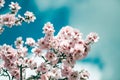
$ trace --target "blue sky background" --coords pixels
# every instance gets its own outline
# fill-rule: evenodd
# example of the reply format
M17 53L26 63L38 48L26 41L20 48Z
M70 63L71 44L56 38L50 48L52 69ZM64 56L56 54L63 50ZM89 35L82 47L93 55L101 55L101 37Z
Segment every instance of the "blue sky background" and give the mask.
M98 77L93 80L120 80L120 75L119 77L120 71L120 61L119 63L120 57L120 38L119 34L120 30L120 0L5 0L6 2L5 7L1 9L0 10L0 14L3 14L9 11L8 6L9 5L11 1L18 2L19 2L22 8L19 12L19 14L23 15L26 10L33 11L37 18L34 23L26 24L28 23L23 23L22 26L10 28L6 28L4 32L0 36L0 45L5 44L3 43L9 44L13 44L15 39L20 36L22 36L25 41L26 36L27 37L32 37L36 39L36 40L39 38L43 36L42 31L43 24L49 21L53 23L56 31L55 34L59 31L62 26L64 26L69 25L79 29L84 35L85 36L91 32L96 32L99 34L100 38L99 42L93 45L89 54L84 60L80 61L78 61L79 65L82 65L82 67L85 67L90 70L93 77Z

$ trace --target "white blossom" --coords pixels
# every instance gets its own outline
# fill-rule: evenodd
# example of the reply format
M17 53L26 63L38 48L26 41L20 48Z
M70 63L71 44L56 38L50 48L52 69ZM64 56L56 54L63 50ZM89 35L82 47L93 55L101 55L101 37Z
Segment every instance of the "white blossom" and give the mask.
M22 37L18 37L14 43L15 43L16 47L22 47L24 42L22 39Z
M36 18L32 12L28 11L26 11L24 15L25 15L25 21L29 23L31 22L35 22L34 21Z
M11 2L10 6L9 4L10 9L13 13L17 13L20 8L21 10L21 8L17 2L16 3L12 2Z
M25 44L29 45L30 46L34 46L35 44L35 40L34 39L29 37L28 39L27 37Z

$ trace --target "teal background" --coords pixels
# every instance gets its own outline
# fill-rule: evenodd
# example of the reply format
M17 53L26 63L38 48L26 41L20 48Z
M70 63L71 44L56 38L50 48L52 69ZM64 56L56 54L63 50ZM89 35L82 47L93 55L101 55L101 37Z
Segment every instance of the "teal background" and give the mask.
M120 0L5 0L6 2L5 7L1 9L0 10L0 14L3 14L9 11L8 3L9 5L11 1L18 2L22 8L21 9L19 12L19 14L23 15L26 10L28 10L34 12L34 13L37 18L34 23L26 24L28 23L23 23L22 26L16 27L15 25L12 29L5 27L5 31L0 36L0 45L5 44L3 43L9 44L13 44L15 39L20 36L22 36L25 41L26 36L27 37L32 37L36 40L41 37L45 35L42 34L42 28L44 24L45 23L49 21L54 24L55 30L56 30L55 34L55 36L60 29L60 28L64 26L69 25L76 28L80 29L80 30L84 35L84 37L91 32L96 32L99 34L100 38L99 42L93 45L90 52L86 58L83 60L77 62L81 64L89 64L93 66L93 68L90 69L93 70L94 70L94 66L98 69L96 73L91 73L95 75L95 76L95 77L99 77L101 78L95 80L120 80L120 75L119 77L120 71L120 50L120 38L119 34L120 30ZM96 76L98 73L100 75Z

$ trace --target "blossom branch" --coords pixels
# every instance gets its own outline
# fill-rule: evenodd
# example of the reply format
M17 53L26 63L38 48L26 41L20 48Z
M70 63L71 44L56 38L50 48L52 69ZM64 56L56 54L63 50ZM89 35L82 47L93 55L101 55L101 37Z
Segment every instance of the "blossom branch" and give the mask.
M53 26L54 25L49 22L45 24L43 28L43 33L46 35L42 38L38 39L38 41L35 41L33 38L29 37L24 41L23 42L22 37L18 37L15 42L15 47L13 47L9 45L3 44L5 45L0 46L0 58L4 61L4 65L3 67L7 69L11 75L12 76L17 80L23 80L23 77L28 80L34 79L39 80L39 79L42 80L88 80L90 75L88 71L86 70L82 70L78 71L74 70L74 66L75 66L77 60L80 60L85 58L90 50L90 46L91 47L93 43L97 42L99 38L97 34L97 33L92 32L89 34L88 35L84 41L82 38L82 33L75 29L69 26L63 27L55 37L54 34L55 31ZM26 73L25 70L28 69L35 71L35 74L28 77L22 75ZM28 58L27 53L28 55L28 50L29 50L31 46L31 52L34 56ZM40 60L42 57L43 61L42 60L38 61L41 62L38 64L35 60L35 59L37 56ZM27 13L25 14L30 14L28 13ZM26 18L28 18L27 16Z
M26 23L34 22L34 21L36 18L32 12L28 11L27 10L24 14L25 17L21 17L23 16L19 15L18 12L21 8L17 2L16 3L12 2L11 2L10 6L9 4L10 10L12 12L8 13L5 14L1 15L0 16L0 35L4 30L4 26L7 26L8 28L12 28L14 25L17 26L22 24L22 22L28 22ZM4 0L0 0L0 6L3 6L4 2ZM18 14L18 16L16 15Z

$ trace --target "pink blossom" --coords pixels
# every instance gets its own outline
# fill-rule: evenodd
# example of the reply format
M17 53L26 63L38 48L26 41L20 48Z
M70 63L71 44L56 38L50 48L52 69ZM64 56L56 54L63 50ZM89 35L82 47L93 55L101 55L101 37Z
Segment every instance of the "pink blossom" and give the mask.
M64 61L62 63L67 66L74 67L74 66L76 62L73 57L72 54L69 54L66 58L66 60L62 60Z
M13 69L17 68L15 64L9 60L6 59L5 64L4 62L4 67L9 70L13 70Z
M45 42L45 47L46 45L48 49L51 49L52 47L52 43L51 45L52 41L53 39L54 41L54 37L52 36L48 36L47 34L44 38Z
M84 50L84 46L80 44L75 44L73 52L73 58L76 60L82 59L83 57Z
M73 30L73 28L69 26L66 26L64 27L59 31L58 36L62 38L63 39L71 39L72 34Z
M18 80L20 79L20 75L19 70L15 69L16 70L11 70L10 72L12 76L13 76Z
M51 49L52 47L52 40L54 40L53 36L45 36L44 38L38 39L38 45L43 49Z
M50 43L49 43L51 47L52 48L56 50L58 50L59 46L59 39L57 37L53 37L55 38L51 39Z
M32 38L27 38L25 44L29 45L30 46L34 46L35 44L35 40Z
M41 72L40 71L44 73L48 71L49 69L49 68L46 63L41 63L41 65L37 68L37 72Z
M25 61L21 58L20 58L15 61L14 62L14 63L16 66L17 67L21 65L25 66L23 65L25 65Z
M48 76L52 78L53 79L57 80L61 78L62 77L61 74L61 70L58 68L52 68L52 70L51 68L49 72L47 72Z
M44 25L43 29L43 33L45 33L45 34L50 36L51 34L52 36L55 31L54 30L53 24L52 24L49 22L48 22Z
M79 33L81 32L77 29L74 29L73 32L73 39L75 40L82 39L82 33Z
M79 80L79 76L80 78L78 71L75 71L71 72L68 78L68 80Z
M36 54L35 55L35 56L39 56L39 58L42 54L42 49L38 47L36 47L32 49L32 53Z
M10 61L15 61L16 59L16 54L12 53L10 53L6 55L7 59L12 60Z
M85 51L84 49L83 58L85 58L88 54L88 53L90 50L90 45L84 45Z
M29 65L29 66L31 69L32 70L37 68L37 64L38 63L34 62Z
M58 63L58 59L56 59L50 62L52 63L50 64L54 65ZM56 56L56 58L57 58L57 57Z
M28 49L27 47L21 47L17 49L17 56L20 57L25 57L27 53Z
M25 59L25 65L30 68L32 70L37 68L37 63L32 59ZM27 64L28 65L26 65L26 64Z
M69 46L70 48L69 43L69 41L67 40L62 41L59 45L59 51L65 53L69 52Z
M2 16L2 18L3 24L11 28L15 23L15 15L11 14L6 14Z
M18 37L14 43L15 43L16 48L19 48L23 46L24 40L23 42L22 37Z
M51 52L48 51L46 54L45 58L49 61L51 61L56 60L56 56L55 53Z
M77 44L84 45L85 43L83 39L78 39L76 42Z
M0 51L2 59L4 60L8 59L12 61L15 61L16 59L16 57L17 51L10 46L6 45L5 45L1 47L1 51Z
M74 53L83 53L84 51L84 46L80 44L75 44L74 49Z
M33 63L33 59L28 59L27 64L30 65Z
M80 72L80 79L86 80L89 79L90 74L87 72L89 71L83 70Z
M68 66L63 66L63 70L62 68L61 71L62 76L67 77L68 77L71 72L72 72L72 68Z
M45 42L45 38L40 38L42 39L38 39L38 45L43 49L47 49L49 45L49 44L46 40Z
M86 40L86 44L88 44L88 45L94 42L97 42L99 39L98 34L94 32L92 32L87 36Z

